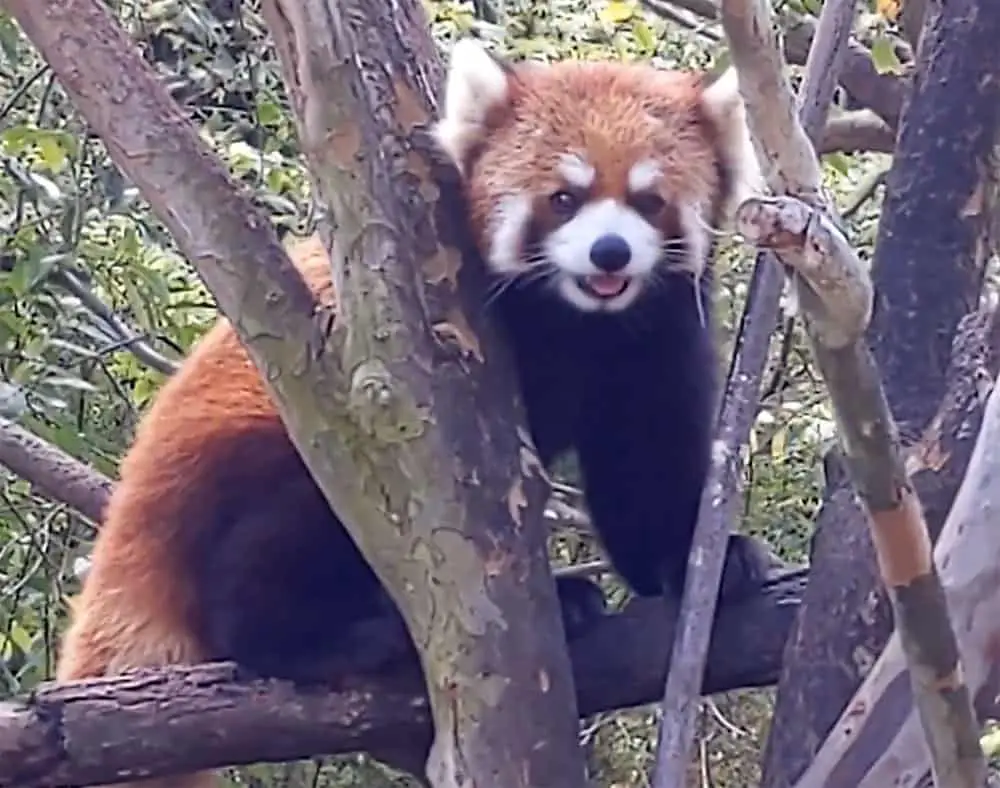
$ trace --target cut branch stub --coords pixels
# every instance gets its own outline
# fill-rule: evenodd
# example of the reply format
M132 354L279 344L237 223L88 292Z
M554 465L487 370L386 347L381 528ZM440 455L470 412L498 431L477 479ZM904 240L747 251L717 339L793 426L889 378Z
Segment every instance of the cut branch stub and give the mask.
M744 202L737 211L736 230L751 245L776 252L783 264L793 272L792 282L794 295L813 331L822 344L832 349L841 348L861 337L867 328L872 313L873 289L867 271L842 233L824 213L791 196L753 198Z

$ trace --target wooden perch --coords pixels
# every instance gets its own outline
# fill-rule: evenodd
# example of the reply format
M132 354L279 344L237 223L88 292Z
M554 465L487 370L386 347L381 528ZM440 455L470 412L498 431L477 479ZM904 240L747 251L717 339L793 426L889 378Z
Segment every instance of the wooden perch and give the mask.
M774 257L766 253L757 258L730 371L723 397L712 463L701 498L699 516L694 535L678 629L665 689L654 780L655 788L681 788L685 785L689 754L694 740L696 700L709 644L710 623L716 604L730 524L736 520L742 490L741 457L752 427L771 336L779 314L782 278ZM771 187L780 191L810 183L819 200L819 167L809 143L820 139L839 73L853 17L854 0L830 0L825 4L808 58L801 110L804 127L795 121L796 109L781 67L782 61L767 14L767 6L752 0L727 0L722 7L722 17L744 98L744 80L750 80L750 90L762 90L785 99L774 111L786 116L785 125L792 125L811 154L791 160L778 155L783 149L769 129L762 136L756 128L762 121L752 115L747 118L757 155ZM757 33L768 37L758 42Z
M195 769L359 751L398 753L404 745L411 762L421 762L432 737L426 697L417 684L379 684L337 694L321 688L297 689L287 683L245 680L229 663L133 673L115 678L41 686L24 700L0 704L0 788L20 788L29 784L40 788L108 782L135 775L157 776ZM636 599L620 614L612 616L572 644L573 675L580 712L584 715L651 702L661 693L674 630L658 599ZM740 605L720 608L704 684L705 693L772 684L780 669L781 655L805 579L799 572L771 585L761 596Z
M896 434L872 355L859 338L867 323L858 321L867 283L861 262L843 257L847 244L835 240L825 245L791 243L776 252L782 263L792 271L813 352L831 397L852 478L866 505L882 576L888 588L907 656L917 704L933 758L934 772L941 785L982 786L986 764L978 747L977 726L959 664L956 641L930 554L930 543L920 503L913 491L896 442ZM752 10L738 0L723 2L723 22L747 107L750 127L761 152L783 176L784 192L808 202L812 209L825 210L816 155L797 119L766 5L757 2ZM798 222L799 233L783 233L783 243L808 241L808 219ZM772 212L742 212L742 218L775 219ZM760 225L752 234L755 238L769 238L773 227ZM832 221L824 230L827 241L838 233ZM824 250L841 255L836 261L818 257ZM855 303L841 304L835 298L850 295ZM799 216L809 216L804 207Z

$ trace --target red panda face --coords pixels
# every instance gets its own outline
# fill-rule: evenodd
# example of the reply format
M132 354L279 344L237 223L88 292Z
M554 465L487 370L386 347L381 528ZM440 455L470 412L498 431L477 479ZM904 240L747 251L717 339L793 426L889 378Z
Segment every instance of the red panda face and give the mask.
M696 75L656 70L648 66L614 63L502 64L471 39L457 43L452 53L442 116L435 130L439 143L464 176L474 232L486 260L496 274L548 287L582 311L618 312L629 307L652 285L673 272L697 277L705 268L713 229L759 179L733 71L705 89Z

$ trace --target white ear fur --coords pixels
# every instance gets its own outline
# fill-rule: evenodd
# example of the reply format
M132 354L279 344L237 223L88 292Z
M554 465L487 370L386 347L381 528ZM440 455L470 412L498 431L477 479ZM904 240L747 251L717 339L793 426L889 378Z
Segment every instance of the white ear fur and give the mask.
M763 193L766 187L762 169L757 158L746 122L745 106L739 90L738 76L735 68L731 66L702 92L702 102L705 109L716 124L720 135L720 141L733 173L734 183L734 193L730 202L730 208L734 209L744 200L753 195Z
M489 111L507 99L509 94L508 76L502 65L494 59L478 41L472 38L459 40L452 49L444 93L441 118L434 128L434 134L439 145L461 171L468 148L476 141Z

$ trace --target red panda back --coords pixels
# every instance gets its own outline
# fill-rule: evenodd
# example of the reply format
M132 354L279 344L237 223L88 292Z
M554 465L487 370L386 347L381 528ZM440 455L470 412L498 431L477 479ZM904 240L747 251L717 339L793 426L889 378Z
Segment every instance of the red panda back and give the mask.
M271 467L288 462L295 451L256 369L228 321L222 317L197 344L178 372L164 384L137 430L135 439L120 466L120 479L111 495L93 551L91 568L79 598L74 601L72 623L65 636L57 671L59 681L113 674L126 667L201 661L206 653L196 634L197 608L192 558L182 547L191 543L226 495L243 494L267 478ZM309 238L290 248L290 255L312 289L328 304L333 298L327 257L319 239Z

